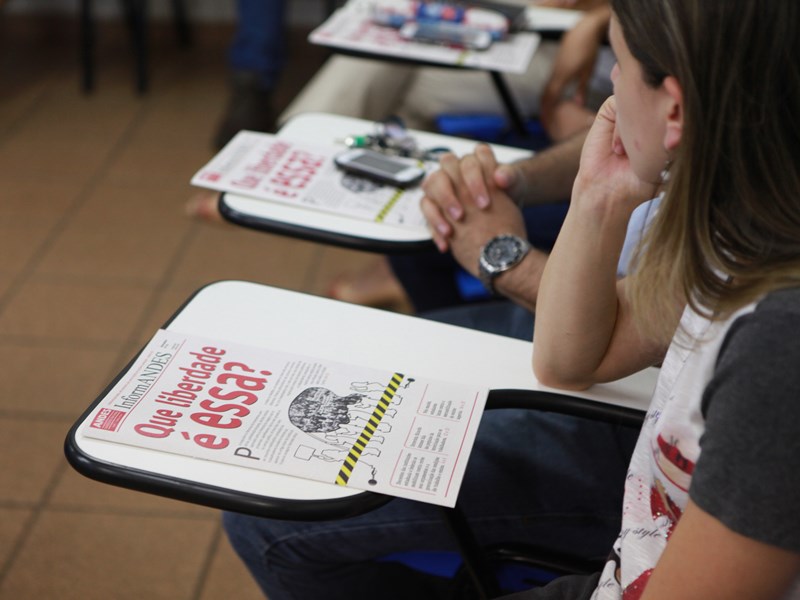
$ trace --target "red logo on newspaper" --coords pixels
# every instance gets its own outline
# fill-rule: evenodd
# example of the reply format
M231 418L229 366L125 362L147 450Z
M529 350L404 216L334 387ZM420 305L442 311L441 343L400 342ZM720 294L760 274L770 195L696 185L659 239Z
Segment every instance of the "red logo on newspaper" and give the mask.
M212 181L212 182L217 181L221 178L221 174L216 172L207 172L202 174L200 178L203 180Z
M96 415L89 427L105 430L115 431L127 413L123 411L104 408Z

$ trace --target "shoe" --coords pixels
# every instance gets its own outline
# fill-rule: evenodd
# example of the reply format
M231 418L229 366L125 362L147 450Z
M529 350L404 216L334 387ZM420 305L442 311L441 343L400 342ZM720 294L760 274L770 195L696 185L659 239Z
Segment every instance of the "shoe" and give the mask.
M250 72L235 72L232 78L232 87L231 94L225 114L220 123L212 142L215 148L219 150L237 133L243 129L266 132L274 131L275 124L275 116L272 101L272 90L262 87L257 74Z

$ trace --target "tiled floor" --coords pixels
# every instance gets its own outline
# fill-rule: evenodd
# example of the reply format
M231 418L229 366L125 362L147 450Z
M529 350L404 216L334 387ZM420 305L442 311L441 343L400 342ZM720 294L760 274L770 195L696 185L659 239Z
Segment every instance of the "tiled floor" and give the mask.
M98 484L75 474L62 456L62 443L68 428L116 372L192 290L217 279L244 279L320 294L335 273L364 264L370 256L224 226L189 221L182 213L191 174L211 156L210 137L226 96L224 54L229 32L218 27L197 29L194 48L179 50L169 30L152 31L152 90L143 97L132 92L131 58L123 31L110 24L101 24L97 91L86 97L78 89L75 30L63 23L0 16L0 405L0 600L219 599L262 597L226 543L216 511ZM303 32L298 32L280 102L284 102L320 61L321 53L305 46Z

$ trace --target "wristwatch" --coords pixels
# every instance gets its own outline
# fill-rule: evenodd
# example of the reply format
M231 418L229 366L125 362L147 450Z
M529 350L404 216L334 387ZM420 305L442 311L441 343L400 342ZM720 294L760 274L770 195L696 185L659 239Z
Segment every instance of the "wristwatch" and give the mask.
M494 294L494 278L500 274L519 264L531 249L530 244L525 240L517 236L509 234L497 235L487 242L481 249L478 268L479 277L485 288Z

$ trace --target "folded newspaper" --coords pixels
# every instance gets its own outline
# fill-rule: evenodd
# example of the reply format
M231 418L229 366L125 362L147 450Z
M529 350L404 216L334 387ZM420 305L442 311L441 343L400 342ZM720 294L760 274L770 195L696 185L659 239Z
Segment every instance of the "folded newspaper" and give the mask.
M82 431L85 436L192 457L280 473L452 507L456 499L489 390L458 383L425 379L401 369L378 370L160 330L143 350L125 376L98 402Z
M425 220L419 207L423 193L420 188L401 189L343 172L334 163L335 156L343 151L341 146L302 143L289 140L270 134L242 130L192 178L191 183L197 186L244 196L396 226L418 228L425 227Z
M315 44L362 54L371 57L393 58L425 64L437 64L508 73L524 73L541 41L540 35L531 32L517 33L494 43L487 50L473 51L451 46L420 43L402 38L397 28L382 25L374 20L375 9L385 6L402 15L404 8L410 19L415 2L399 2L395 0L382 0L379 4L367 1L351 2L338 9L322 24L309 34L309 41Z

